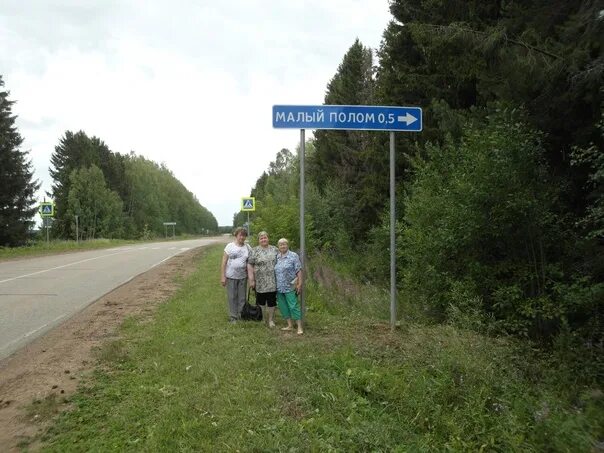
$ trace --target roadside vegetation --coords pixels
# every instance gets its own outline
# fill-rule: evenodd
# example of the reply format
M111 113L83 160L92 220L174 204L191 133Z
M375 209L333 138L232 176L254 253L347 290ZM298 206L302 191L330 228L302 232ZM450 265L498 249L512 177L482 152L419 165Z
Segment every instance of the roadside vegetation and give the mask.
M371 287L359 285L332 270L323 259L312 260L314 279L308 283L308 325L304 336L268 329L261 323L227 324L224 290L217 282L221 247L211 247L201 257L198 271L184 282L180 291L160 308L152 322L130 319L122 327L121 338L98 350L98 368L70 401L73 409L60 415L42 439L44 451L331 451L444 451L590 451L604 434L604 395L594 383L582 382L569 365L510 337L490 337L449 325L423 323L404 302L400 307L403 317L402 328L392 333L388 323L388 294Z

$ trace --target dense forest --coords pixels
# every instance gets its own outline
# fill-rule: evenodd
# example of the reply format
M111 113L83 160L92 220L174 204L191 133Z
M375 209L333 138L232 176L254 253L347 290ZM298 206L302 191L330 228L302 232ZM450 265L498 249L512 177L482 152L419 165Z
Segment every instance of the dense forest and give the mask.
M564 341L581 346L584 355L602 364L604 341L604 170L602 101L604 66L604 13L600 2L587 0L475 1L392 0L390 6L392 17L377 53L355 40L327 85L324 104L418 106L424 109L424 130L420 133L397 133L397 285L404 299L431 319L486 331L505 333L530 338L543 345ZM389 277L388 133L359 131L317 131L306 147L306 209L307 241L310 257L319 254L350 265L358 281L384 284ZM252 218L254 232L265 228L275 238L285 236L298 243L299 176L297 156L284 148L252 188L258 207ZM235 224L244 223L243 215L236 214Z
M133 153L126 155L111 151L103 141L96 137L89 137L82 131L75 133L67 130L52 154L50 173L53 179L52 191L48 194L55 202L55 217L49 220L55 238L76 239L76 229L80 239L111 238L150 238L164 235L164 222L176 222L175 230L180 234L206 234L218 232L217 220L173 174L164 164L158 164ZM25 244L30 238L37 206L35 194L40 184L34 180L27 152L21 149L23 139L17 130L11 108L14 102L8 99L8 91L0 91L0 227L0 246L15 246ZM0 90L4 84L0 75Z
M75 215L79 220L79 233L83 239L99 237L136 238L145 238L164 234L163 222L176 222L178 233L200 234L215 233L219 229L215 217L201 205L195 196L182 185L165 165L160 165L133 153L125 155L111 151L103 141L95 137L90 138L82 131L75 133L67 131L56 147L51 159L50 173L53 179L52 196L56 205L56 219L53 224L54 233L65 238L75 238Z

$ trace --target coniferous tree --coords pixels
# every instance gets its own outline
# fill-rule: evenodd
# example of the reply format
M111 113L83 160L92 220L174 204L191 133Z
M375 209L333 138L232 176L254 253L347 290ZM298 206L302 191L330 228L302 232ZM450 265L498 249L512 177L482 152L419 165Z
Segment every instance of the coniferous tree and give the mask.
M311 172L316 175L315 182L319 188L336 175L347 183L353 183L357 180L363 151L369 144L368 133L363 131L350 132L346 131L328 131L318 130L316 134L316 151ZM356 105L371 104L373 99L372 56L372 51L361 44L358 38L345 55L336 73L327 86L327 91L325 97L325 105Z
M73 237L74 232L72 230L73 219L67 218L68 197L70 188L70 178L73 171L82 168L87 168L93 165L100 166L98 149L89 137L82 130L74 134L70 131L66 131L64 136L60 141L51 157L51 166L49 172L54 181L52 187L52 196L55 202L55 214L56 220L54 224L55 231L58 236L66 238Z
M55 147L55 151L51 157L51 163L50 174L53 178L52 192L56 205L56 216L55 229L58 235L65 237L73 237L72 225L74 220L66 217L67 209L67 201L71 182L70 178L73 171L82 168L87 168L94 165L101 169L108 188L118 193L122 199L126 199L128 195L128 186L125 176L125 158L118 153L113 153L102 140L96 137L89 137L82 131L75 133L66 130L65 136L60 141L59 145Z
M377 138L375 133L364 131L323 131L316 131L315 152L309 159L309 178L317 187L321 194L339 199L341 204L352 207L344 213L338 210L332 212L332 222L317 225L317 229L325 228L325 236L344 228L348 232L346 236L352 239L351 243L359 242L375 222L384 204L384 193L387 193L387 154L384 147L376 148ZM375 89L373 74L373 57L371 49L367 48L357 39L345 55L334 76L328 84L325 99L326 105L370 105L375 103L374 93Z
M8 101L8 92L2 90L4 83L0 75L0 246L13 246L25 242L28 230L33 223L32 218L36 211L34 195L39 186L38 182L33 180L33 174L30 163L27 159L27 152L19 150L23 139L15 127L15 117L12 113L11 107L15 101Z

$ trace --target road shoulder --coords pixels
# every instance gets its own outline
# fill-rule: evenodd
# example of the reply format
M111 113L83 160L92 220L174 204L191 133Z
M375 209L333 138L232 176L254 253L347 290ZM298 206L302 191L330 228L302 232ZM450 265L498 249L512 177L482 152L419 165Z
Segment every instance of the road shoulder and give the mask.
M119 338L118 328L128 316L146 317L151 316L158 305L168 299L178 289L180 281L194 271L197 260L203 249L199 248L178 255L107 294L47 334L37 339L11 356L0 361L0 445L8 446L10 451L17 451L20 443L37 436L46 430L51 419L28 409L35 402L53 401L53 412L69 408L68 397L75 392L79 383L93 368L94 362L93 351L107 341Z

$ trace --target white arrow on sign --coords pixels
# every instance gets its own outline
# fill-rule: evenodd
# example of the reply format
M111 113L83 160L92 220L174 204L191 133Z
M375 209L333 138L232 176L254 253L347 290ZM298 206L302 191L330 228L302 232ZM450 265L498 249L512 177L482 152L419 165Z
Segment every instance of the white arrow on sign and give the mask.
M404 116L398 116L397 118L399 122L404 122L408 125L412 124L413 123L419 119L415 117L414 116L407 112Z

